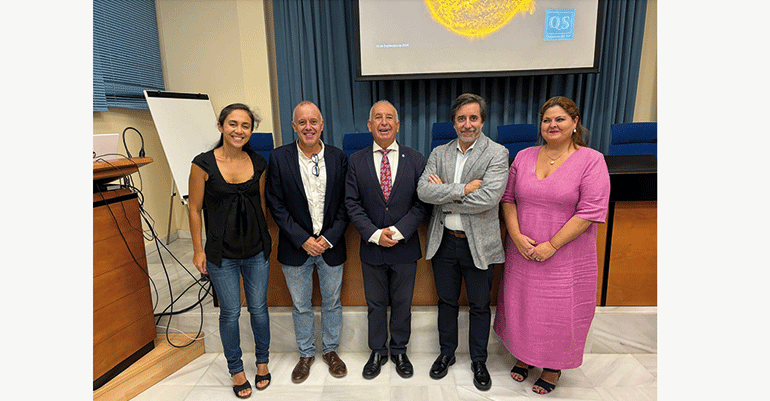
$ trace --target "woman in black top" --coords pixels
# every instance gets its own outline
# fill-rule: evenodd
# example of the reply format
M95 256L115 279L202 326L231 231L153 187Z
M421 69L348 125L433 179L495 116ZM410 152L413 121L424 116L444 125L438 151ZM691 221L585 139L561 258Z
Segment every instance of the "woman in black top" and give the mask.
M246 105L236 103L225 107L220 113L217 126L222 135L214 149L200 154L193 159L189 181L189 219L194 251L193 263L200 272L209 275L220 304L219 330L229 371L233 380L233 390L240 399L251 396L251 386L245 375L240 344L238 321L241 309L240 296L240 277L242 276L251 325L254 336L257 367L256 388L260 391L269 385L271 377L267 367L270 341L269 320L266 296L269 276L269 255L271 243L264 215L263 195L260 191L260 180L267 166L266 160L252 150L248 143L252 132L260 121ZM206 228L206 245L202 245L202 213Z

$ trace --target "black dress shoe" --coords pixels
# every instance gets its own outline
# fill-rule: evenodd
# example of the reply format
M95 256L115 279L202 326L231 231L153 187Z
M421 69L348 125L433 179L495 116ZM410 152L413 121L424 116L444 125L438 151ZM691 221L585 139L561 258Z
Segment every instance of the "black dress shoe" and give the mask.
M413 366L404 352L403 354L391 355L391 359L395 365L396 370L399 375L403 378L408 378L413 376Z
M383 356L373 351L363 369L363 377L366 379L372 379L378 376L381 370L381 366L387 362L387 355Z
M455 363L455 357L441 354L434 362L431 367L430 372L430 377L434 379L440 379L446 376L448 372L448 367Z
M472 362L471 367L473 374L474 378L473 382L476 388L483 391L488 391L491 387L491 378L489 373L486 367L484 362L479 361L475 362Z

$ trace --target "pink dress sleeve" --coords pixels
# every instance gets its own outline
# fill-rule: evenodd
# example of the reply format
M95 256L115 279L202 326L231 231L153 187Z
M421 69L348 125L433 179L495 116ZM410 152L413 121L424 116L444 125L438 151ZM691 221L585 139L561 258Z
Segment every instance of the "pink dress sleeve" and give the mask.
M506 189L500 202L511 203L511 204L515 203L515 188L517 173L517 171L523 169L526 162L527 158L532 151L532 149L537 147L533 147L529 148L525 148L517 153L509 169L509 175Z
M608 212L609 196L610 190L610 180L606 163L603 156L600 152L594 151L592 157L588 160L579 185L580 197L576 209L575 216L591 221L599 223L604 223Z
M515 203L515 198L514 193L516 174L516 170L517 168L515 160L511 165L509 169L509 175L507 184L506 189L501 199L501 202L510 203L512 204Z

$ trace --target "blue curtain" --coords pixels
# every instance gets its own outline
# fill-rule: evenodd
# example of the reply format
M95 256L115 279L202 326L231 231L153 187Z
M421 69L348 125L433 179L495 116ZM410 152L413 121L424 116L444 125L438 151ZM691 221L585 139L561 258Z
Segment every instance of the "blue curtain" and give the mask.
M366 125L369 109L376 100L388 99L397 109L401 123L397 141L428 155L430 151L431 125L438 121L449 121L449 111L454 98L465 92L475 93L485 98L489 107L483 132L496 140L498 125L521 123L537 124L539 109L549 97L561 95L574 99L583 114L583 123L591 132L589 146L606 154L609 149L611 123L632 122L645 22L646 0L603 1L603 33L600 45L600 74L581 74L450 79L429 79L355 82L354 17L351 1L273 0L279 103L283 144L295 141L295 134L291 127L291 113L295 105L304 99L317 103L325 119L324 142L342 148L343 136L347 133L368 131Z
M142 90L164 90L164 86L160 56L156 13L154 0L93 0L93 111L108 111L108 107L139 109L148 109Z

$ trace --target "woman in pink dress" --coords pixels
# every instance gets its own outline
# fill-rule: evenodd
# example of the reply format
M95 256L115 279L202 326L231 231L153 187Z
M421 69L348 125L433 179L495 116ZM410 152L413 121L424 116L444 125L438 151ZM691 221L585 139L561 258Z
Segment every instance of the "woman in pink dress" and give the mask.
M546 145L527 148L518 153L510 168L507 188L501 202L507 231L506 244L506 259L499 295L494 328L506 347L519 360L510 373L513 379L520 382L527 378L528 369L535 366L543 368L542 374L533 387L534 393L545 394L554 389L563 369L577 368L581 365L586 338L595 310L598 267L596 249L597 223L603 223L608 210L610 186L608 170L602 154L588 147L582 139L583 131L579 110L572 100L560 96L549 99L540 111L540 133Z

